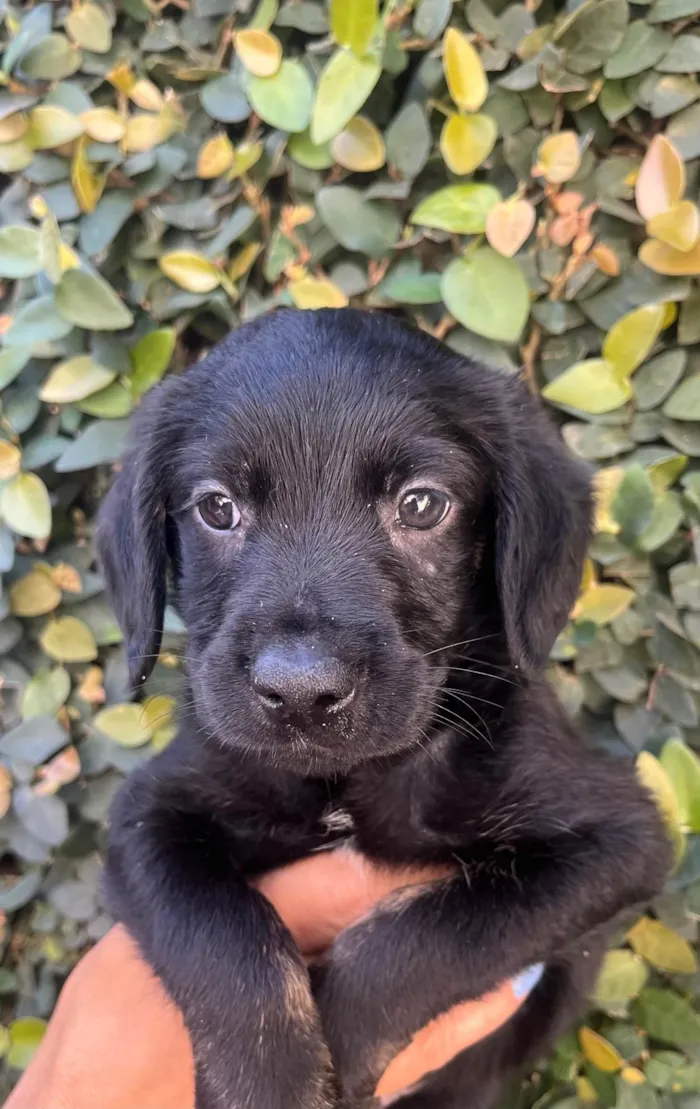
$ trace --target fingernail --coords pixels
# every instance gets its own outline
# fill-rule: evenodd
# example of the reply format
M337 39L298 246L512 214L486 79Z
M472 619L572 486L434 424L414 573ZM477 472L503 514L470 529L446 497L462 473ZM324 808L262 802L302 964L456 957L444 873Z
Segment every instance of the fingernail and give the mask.
M512 980L512 989L516 999L521 1000L528 996L533 990L539 982L544 974L545 968L544 964L538 963L528 968Z

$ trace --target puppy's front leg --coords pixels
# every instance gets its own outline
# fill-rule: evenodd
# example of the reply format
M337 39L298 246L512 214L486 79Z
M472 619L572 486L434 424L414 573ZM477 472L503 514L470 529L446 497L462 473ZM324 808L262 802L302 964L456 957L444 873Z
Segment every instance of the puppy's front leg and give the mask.
M190 780L187 792L151 764L131 775L113 810L106 876L111 907L128 929L182 1013L191 1038L196 1064L196 1109L327 1109L331 1104L330 1065L306 971L292 937L268 901L249 886L237 866L235 839Z

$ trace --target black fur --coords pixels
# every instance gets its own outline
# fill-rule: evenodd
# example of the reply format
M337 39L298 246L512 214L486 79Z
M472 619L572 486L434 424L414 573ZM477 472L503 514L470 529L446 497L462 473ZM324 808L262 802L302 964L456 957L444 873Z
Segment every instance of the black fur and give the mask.
M520 381L488 370L386 317L352 311L284 312L248 324L182 377L168 380L148 397L136 419L132 448L102 510L98 539L109 588L124 630L134 684L149 675L160 641L169 561L175 603L188 628L188 670L193 704L171 746L130 778L115 804L107 868L110 899L184 1014L195 1048L198 1109L320 1109L368 1105L380 1071L421 1025L460 1000L474 997L538 960L548 965L541 984L511 1023L401 1099L406 1109L489 1109L513 1070L532 1060L576 1015L597 971L610 923L622 910L655 894L663 885L670 854L657 813L629 766L587 750L539 673L576 597L589 531L591 504L587 472L571 459ZM342 838L337 808L351 816L355 846L375 859L396 863L456 861L456 876L384 902L368 920L342 934L311 983L292 939L268 902L246 880ZM329 724L271 721L250 689L250 667L264 646L305 636L342 660L355 676L356 696ZM395 525L396 495L409 484L447 489L454 502L446 521L430 531L402 530ZM233 533L208 533L192 505L211 485L228 490L243 514Z

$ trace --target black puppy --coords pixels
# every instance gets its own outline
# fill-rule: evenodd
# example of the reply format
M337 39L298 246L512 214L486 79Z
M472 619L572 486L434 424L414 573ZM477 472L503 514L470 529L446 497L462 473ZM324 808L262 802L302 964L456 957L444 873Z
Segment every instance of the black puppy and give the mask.
M112 904L182 1011L195 1049L198 1109L319 1109L370 1105L376 1080L393 1056L428 1019L541 960L547 968L541 983L511 1023L410 1092L402 1107L490 1108L513 1069L531 1061L576 1014L596 974L610 922L619 912L662 888L670 852L653 802L636 783L632 768L587 750L539 673L576 597L590 528L590 484L519 381L474 364L389 318L355 311L284 311L242 327L199 364L156 389L138 412L131 451L103 507L98 537L100 555L125 636L133 682L144 682L159 649L169 564L174 601L188 629L188 670L194 709L169 748L130 777L113 810L106 883ZM349 835L367 856L392 863L455 862L455 876L389 900L337 941L312 989L295 944L273 909L247 880Z

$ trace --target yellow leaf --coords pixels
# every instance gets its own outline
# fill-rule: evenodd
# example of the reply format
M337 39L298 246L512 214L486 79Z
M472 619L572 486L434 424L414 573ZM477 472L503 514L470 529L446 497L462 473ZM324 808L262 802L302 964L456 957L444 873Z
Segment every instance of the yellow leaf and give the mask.
M670 974L693 974L697 968L696 956L689 942L662 923L645 916L640 919L627 934L627 939L634 951L641 956L654 968Z
M603 342L602 357L610 363L619 374L625 377L634 372L648 356L664 326L666 314L665 304L648 304L632 311L619 319L608 332Z
M648 474L655 492L660 493L670 488L684 471L688 463L688 456L680 454L669 458L661 458L648 466Z
M547 138L540 144L537 154L537 163L533 169L533 174L542 177L550 184L561 184L571 179L579 169L581 162L581 150L578 135L572 131L562 131Z
M665 276L693 276L700 275L700 239L691 250L686 252L677 250L657 239L648 239L640 248L638 257L650 270Z
M595 415L606 413L620 407L632 397L632 390L628 380L618 373L612 365L602 357L577 363L543 387L541 394L546 400Z
M158 264L162 272L176 284L187 291L201 294L213 291L220 283L221 273L208 259L194 252L182 251L166 253L160 259Z
M647 224L647 233L652 237L679 251L688 252L697 242L700 235L700 212L695 204L688 200L678 202L666 211L655 215Z
M465 34L453 27L448 27L443 38L443 65L450 96L459 109L464 112L478 112L488 95L488 80L480 56Z
M104 188L105 178L94 174L86 155L87 137L83 135L76 144L71 167L71 181L75 195L82 211L89 213L94 212Z
M588 1027L582 1027L579 1032L579 1041L584 1057L599 1070L609 1073L613 1073L619 1070L624 1061L617 1049L601 1035Z
M163 95L154 83L150 79L142 78L134 82L130 87L128 91L129 97L136 106L147 112L160 112L164 109L165 101Z
M646 1083L646 1078L642 1071L635 1067L630 1065L625 1065L620 1073L620 1076L624 1081L630 1085L640 1085Z
M125 149L130 152L145 152L168 140L177 128L166 114L157 115L146 113L138 113L127 120L125 135L123 140Z
M385 147L382 135L372 122L366 118L358 115L351 119L342 131L332 139L330 150L334 160L343 167L354 172L370 172L381 168L385 161Z
M598 1097L596 1091L592 1083L586 1076L580 1075L575 1080L576 1095L579 1102L586 1104L598 1104Z
M449 169L457 175L470 174L486 160L494 148L498 133L497 125L491 116L479 113L467 116L453 115L445 121L441 132L440 149L444 160Z
M330 0L330 23L333 36L339 45L350 48L360 59L365 55L371 43L378 19L378 0Z
M91 662L97 657L97 647L93 633L85 623L75 617L63 616L47 624L39 639L42 649L52 658L59 662L68 663Z
M225 173L233 165L234 155L234 148L228 136L222 133L209 139L200 150L197 163L197 174L201 179L215 178Z
M127 62L120 62L106 74L106 78L112 86L125 95L129 94L136 84L136 80L130 66Z
M610 277L618 276L620 272L620 263L619 259L612 249L607 244L601 243L596 243L589 252L589 256L601 272Z
M77 779L80 773L81 767L78 751L75 747L69 746L44 765L37 768L37 776L40 781L31 788L36 796L49 796L54 794L65 785Z
M295 306L301 309L340 308L347 306L349 298L328 278L305 275L289 283L288 290Z
M593 483L595 499L595 529L597 533L618 534L620 530L620 526L613 516L611 510L612 502L625 472L622 467L609 467L597 471L593 479Z
M53 105L41 105L32 109L29 115L30 126L28 137L32 147L37 150L52 149L74 140L83 133L83 125L78 117L64 108Z
M171 724L176 706L175 698L165 695L158 695L148 699L141 707L142 711L143 726L148 730L151 735Z
M136 703L130 702L114 705L106 708L97 713L93 720L93 724L95 728L121 746L129 748L135 748L143 746L151 740L152 733L145 716L143 705Z
M101 365L88 355L79 355L62 362L55 366L39 391L40 398L49 403L73 403L101 390L111 383L116 376L116 372Z
M572 614L577 621L587 620L602 626L609 623L624 613L636 597L633 590L626 587L608 583L601 583L593 586L580 596Z
M80 259L74 250L65 243L61 243L59 249L59 259L62 273L69 269L76 268L80 265Z
M227 275L230 281L236 282L248 272L258 256L263 245L258 242L252 242L245 245L234 257L228 267L227 271Z
M124 118L114 109L107 107L101 107L88 110L80 114L79 118L88 136L95 141L105 143L116 143L122 139L126 130L126 124Z
M279 39L269 31L253 28L249 28L237 32L234 39L235 51L244 67L251 73L259 77L271 77L279 70L282 58L282 48Z
M595 565L592 559L585 558L579 590L581 596L597 584Z
M636 180L635 197L638 210L645 221L650 221L656 216L667 211L681 200L685 191L686 183L685 166L676 148L665 135L658 134L651 142L643 160Z
M228 179L232 180L245 174L258 162L263 153L264 148L262 142L242 142L234 151L233 165L228 175Z
M534 227L536 219L536 212L530 201L522 199L510 199L496 204L489 212L486 221L486 236L491 246L501 254L507 257L514 256L529 237Z
M46 539L51 531L52 515L50 499L45 485L39 476L33 473L19 473L7 482L2 490L0 502L0 511L5 521L17 534L39 539Z
M112 29L105 9L101 5L88 1L74 6L66 21L66 26L71 36L81 47L92 52L104 54L110 50L112 42Z
M14 615L22 617L34 617L49 614L61 603L61 590L55 585L50 576L41 570L32 570L13 584L10 589L11 610Z
M685 838L683 834L680 807L671 780L658 759L647 751L643 751L637 756L636 769L638 779L653 797L664 820L671 841L674 847L676 863L681 860L685 851Z
M19 471L21 463L21 452L19 448L6 440L0 440L0 481L4 481L16 475Z

